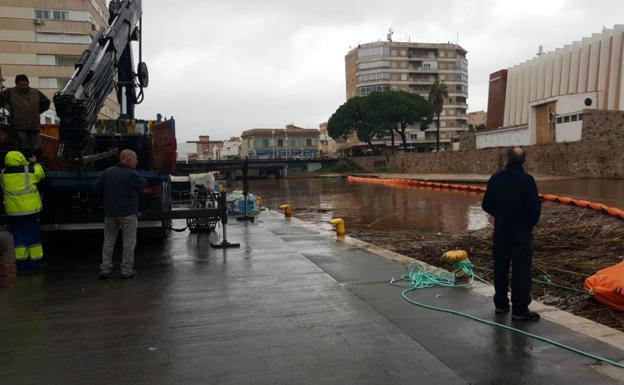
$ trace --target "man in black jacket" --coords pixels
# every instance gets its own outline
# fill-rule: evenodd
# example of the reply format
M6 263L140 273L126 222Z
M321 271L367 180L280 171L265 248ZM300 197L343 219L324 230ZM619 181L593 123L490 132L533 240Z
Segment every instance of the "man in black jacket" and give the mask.
M134 262L134 250L136 245L138 200L138 194L139 190L146 187L147 181L135 170L138 162L136 152L125 149L120 154L118 164L105 170L99 177L94 186L95 190L102 192L104 200L105 217L104 222L104 240L102 252L102 262L100 266L100 278L105 279L110 277L113 266L112 256L118 233L121 228L123 240L123 246L121 270L121 279L136 277L136 272L133 268Z
M511 292L512 318L516 320L527 320L536 321L540 319L539 314L529 311L528 306L531 302L532 262L532 230L538 221L541 210L541 204L534 178L530 175L524 172L522 165L525 159L525 153L523 149L518 147L508 149L508 163L505 169L494 174L490 179L482 203L482 209L494 217L494 244L493 249L495 294L494 298L495 310L496 314L504 314L509 311L508 286L510 263L512 267L512 287Z

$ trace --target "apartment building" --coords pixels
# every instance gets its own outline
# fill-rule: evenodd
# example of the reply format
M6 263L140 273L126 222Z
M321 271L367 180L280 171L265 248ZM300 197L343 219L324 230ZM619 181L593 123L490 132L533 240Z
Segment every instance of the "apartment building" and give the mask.
M416 93L427 99L432 85L436 79L448 86L448 94L441 117L440 139L442 148L450 148L450 143L457 137L458 133L468 129L466 116L468 92L467 51L457 44L444 44L395 42L385 41L363 44L349 51L345 58L346 82L347 99L357 96L362 96L374 91L402 90L407 92ZM436 135L434 124L425 132L421 132L419 126L408 130L408 145L417 151L429 151L435 148ZM383 141L390 144L390 136Z
M13 87L15 75L23 73L29 77L31 86L39 89L51 99L56 91L63 87L74 71L74 66L100 27L107 27L109 13L105 0L0 0L0 65L1 75L5 78L4 87ZM99 114L101 119L114 119L119 116L120 107L113 92L107 99ZM42 115L42 123L52 123L58 120L52 103L51 110Z
M543 52L541 46L537 56L515 66L495 72L490 75L487 126L494 131L477 135L477 148L518 145L546 144L582 140L582 130L583 110L590 109L624 111L624 76L621 71L624 66L624 25L616 25L610 29L605 28L600 32L565 45L550 52Z
M292 125L288 125L285 129L259 128L244 131L241 136L242 141L241 148L241 156L245 157L261 159L282 159L287 158L306 159L319 158L319 130L315 129L305 129Z

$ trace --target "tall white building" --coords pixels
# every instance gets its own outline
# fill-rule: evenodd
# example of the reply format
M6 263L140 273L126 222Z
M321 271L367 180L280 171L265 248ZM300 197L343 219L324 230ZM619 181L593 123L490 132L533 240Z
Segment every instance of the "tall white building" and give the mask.
M624 110L624 76L622 72L624 60L624 25L616 25L611 29L605 29L601 32L566 45L551 52L539 53L537 57L503 71L498 71L490 76L490 89L488 107L488 122L493 121L498 123L488 128L496 128L502 121L502 127L492 132L477 135L477 146L482 148L497 145L526 145L581 140L583 109ZM487 145L479 142L484 142L484 138L488 138Z

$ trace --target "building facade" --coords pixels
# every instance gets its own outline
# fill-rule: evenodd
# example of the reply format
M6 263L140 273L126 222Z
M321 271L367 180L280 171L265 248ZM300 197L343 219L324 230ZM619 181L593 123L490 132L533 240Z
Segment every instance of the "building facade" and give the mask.
M293 125L289 125L284 129L258 128L244 131L241 136L241 156L246 157L260 159L315 159L319 157L319 130L315 129L304 129Z
M223 142L221 152L221 159L228 160L241 159L241 147L242 143L240 137L233 137Z
M485 129L487 120L487 112L482 110L480 111L475 111L467 113L467 122L469 128L473 128L477 130Z
M338 143L334 139L329 136L328 131L327 124L326 122L319 125L319 153L321 158L334 158L338 157L339 150Z
M428 99L430 88L436 79L448 86L448 93L441 116L440 139L443 148L450 148L450 143L459 133L468 129L467 118L468 79L466 51L461 46L454 44L436 44L384 41L359 45L348 53L345 58L346 86L347 99L357 96L363 96L375 91L400 90L418 94ZM434 124L425 132L421 132L420 127L409 128L407 134L409 146L426 151L435 148L436 135ZM390 143L389 137L384 141Z
M540 52L535 58L505 70L499 71L490 75L490 88L488 104L488 127L500 129L481 138L477 137L477 148L510 145L528 145L581 140L582 134L583 109L612 110L624 110L624 76L622 72L624 60L624 25L616 25L611 29L607 29L547 53ZM505 97L499 97L503 89ZM506 79L499 75L506 74Z
M0 66L2 77L6 79L4 86L13 87L15 75L24 73L29 77L31 86L39 89L52 100L54 93L65 85L82 53L88 46L100 27L107 27L109 13L105 0L0 0ZM115 95L111 92L100 112L100 119L114 119L119 116L120 108ZM42 115L42 123L53 123L58 120L52 102L51 109Z

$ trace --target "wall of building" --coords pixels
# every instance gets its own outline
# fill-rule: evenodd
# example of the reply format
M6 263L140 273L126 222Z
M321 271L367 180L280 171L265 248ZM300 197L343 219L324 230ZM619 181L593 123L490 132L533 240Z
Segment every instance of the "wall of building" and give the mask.
M476 140L476 148L479 149L507 146L523 146L531 144L530 132L528 126L521 126L519 127L509 128L492 131L483 132L475 134Z
M564 143L531 146L527 148L527 156L526 169L531 173L580 177L624 178L624 141L618 140L602 140L600 141ZM505 164L506 148L493 148L489 149L432 153L415 153L378 156L355 157L351 159L366 171L373 172L377 171L375 164L387 164L391 170L396 172L425 174L429 173L480 174L490 174L500 170Z
M503 126L504 122L505 102L507 79L507 70L503 69L494 73L490 74L489 81L488 104L488 110L486 124L487 129L495 129Z
M616 141L624 141L624 111L585 110L583 113L583 126L582 139L585 141L589 141L605 139L610 139Z
M541 145L527 146L527 160L526 167L529 172L550 175L586 177L624 178L624 111L584 110L582 121L573 122L582 124L582 140L570 142ZM433 153L416 153L360 157L351 158L363 169L371 172L375 171L375 164L387 164L392 171L408 173L468 173L487 174L495 172L504 167L506 160L506 147L476 149L472 146L471 135L476 139L478 145L479 137L489 133L477 134L465 133L460 138L460 151ZM569 133L561 134L560 139L573 134ZM524 132L528 134L528 128L524 127Z

